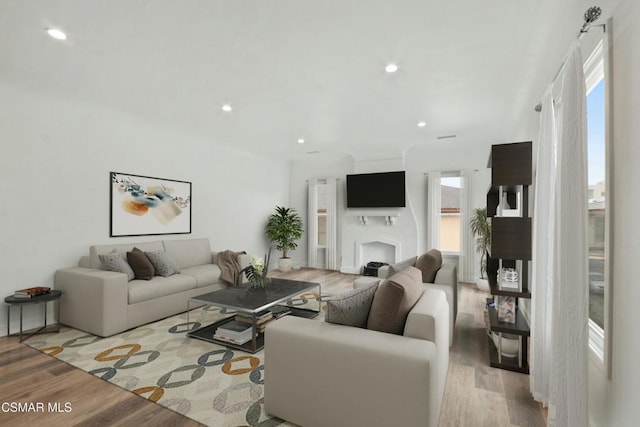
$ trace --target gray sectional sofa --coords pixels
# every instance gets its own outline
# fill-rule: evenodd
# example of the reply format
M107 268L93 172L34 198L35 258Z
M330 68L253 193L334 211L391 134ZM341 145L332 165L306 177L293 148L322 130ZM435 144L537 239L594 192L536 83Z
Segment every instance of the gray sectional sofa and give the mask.
M63 292L61 300L60 323L103 337L110 336L135 327L186 311L188 298L221 289L227 285L220 280L221 271L217 263L217 253L211 251L209 238L196 239L168 240L110 245L95 245L90 247L88 256L81 257L78 267L65 268L55 271L54 288ZM130 280L125 273L103 270L99 255L130 252L135 247L145 252L164 251L174 261L180 272L167 277L155 276L150 280ZM249 265L250 259L249 255L240 255L238 260L242 268Z

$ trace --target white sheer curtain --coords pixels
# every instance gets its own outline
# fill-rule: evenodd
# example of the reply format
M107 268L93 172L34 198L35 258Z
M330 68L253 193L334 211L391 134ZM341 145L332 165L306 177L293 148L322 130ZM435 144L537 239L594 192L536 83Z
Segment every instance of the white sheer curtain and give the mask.
M327 188L326 195L327 222L326 239L327 252L326 257L326 268L332 270L338 270L337 261L337 178L326 178L326 184Z
M307 225L308 229L307 233L308 245L308 266L318 268L337 269L337 178L320 178L311 180L308 182L308 218ZM326 220L326 228L321 230L326 237L325 250L322 262L319 262L318 257L319 246L318 242L319 228L319 218L321 214Z
M533 216L532 268L531 333L530 388L535 399L547 405L549 397L549 379L553 349L552 344L552 320L553 302L552 293L553 273L552 269L554 253L552 234L547 231L554 229L555 215L556 156L557 134L552 88L549 87L543 96L536 166L534 209Z
M474 243L469 226L469 222L471 214L470 209L471 204L470 200L471 194L471 173L468 169L460 171L461 183L460 208L460 222L461 250L459 262L460 268L460 281L469 282L474 282L474 254L475 250Z
M427 191L427 250L439 248L440 242L440 229L441 207L441 172L436 171L427 173L428 180Z
M550 89L545 96L542 113L536 179L536 195L534 217L533 268L531 328L532 351L530 382L534 397L549 405L548 426L587 426L587 412L588 290L586 285L588 276L586 236L587 222L586 105L584 76L579 46L577 41L572 48L561 73L561 92L554 109Z

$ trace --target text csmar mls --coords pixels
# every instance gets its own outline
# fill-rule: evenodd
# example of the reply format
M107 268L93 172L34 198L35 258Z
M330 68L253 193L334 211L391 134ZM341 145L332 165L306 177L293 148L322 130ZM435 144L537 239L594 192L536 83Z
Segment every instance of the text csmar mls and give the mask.
M72 406L70 402L3 402L0 405L0 411L4 413L68 413L72 411Z

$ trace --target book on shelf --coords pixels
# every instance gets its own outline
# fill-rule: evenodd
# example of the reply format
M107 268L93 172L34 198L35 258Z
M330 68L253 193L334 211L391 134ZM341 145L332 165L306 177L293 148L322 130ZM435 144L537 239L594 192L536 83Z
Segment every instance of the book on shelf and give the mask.
M272 308L273 315L275 319L278 319L286 315L291 314L291 311L292 312L290 308L286 306L277 306Z
M246 343L251 340L251 335L247 338L237 339L239 338L230 337L225 335L221 335L216 332L216 334L214 334L214 338L218 340L238 345L241 345Z
M214 336L218 335L219 336L233 339L238 341L242 341L247 339L251 339L252 335L252 325L250 324L239 322L235 320L230 321L216 328L215 334Z
M30 298L45 294L50 292L50 287L31 287L29 288L22 289L14 291L14 297L19 298Z
M256 316L256 325L260 325L267 322L273 318L273 314L270 310L265 312L259 313ZM235 316L235 320L242 323L252 324L253 320L251 315L243 314L239 314Z
M275 317L272 317L272 318L265 322L261 324L256 327L258 333L264 333L265 330L268 323L269 323L273 320L275 320Z

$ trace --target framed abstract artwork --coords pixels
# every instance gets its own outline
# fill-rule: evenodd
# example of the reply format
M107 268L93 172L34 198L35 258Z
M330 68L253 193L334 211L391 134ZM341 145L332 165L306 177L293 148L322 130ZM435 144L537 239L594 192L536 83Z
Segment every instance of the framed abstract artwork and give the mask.
M110 172L110 237L174 234L191 234L191 192L192 186L191 182L120 173L116 172Z

